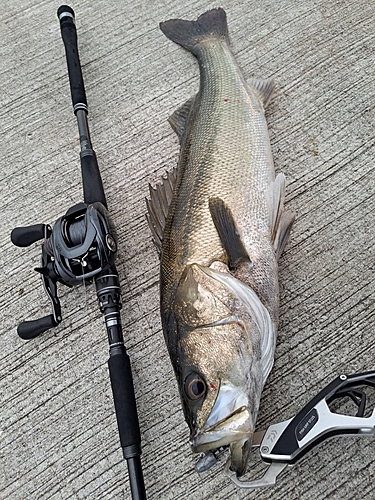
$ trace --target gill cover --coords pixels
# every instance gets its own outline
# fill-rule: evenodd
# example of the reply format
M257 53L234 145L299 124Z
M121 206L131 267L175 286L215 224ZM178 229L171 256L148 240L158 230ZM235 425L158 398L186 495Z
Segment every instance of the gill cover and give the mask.
M177 289L174 304L174 312L178 327L178 334L181 341L193 329L227 325L233 323L245 325L246 321L254 322L259 333L259 344L262 363L263 383L265 381L272 367L276 336L275 330L267 310L253 290L230 274L197 264L191 264L186 267ZM253 343L256 339L249 339Z

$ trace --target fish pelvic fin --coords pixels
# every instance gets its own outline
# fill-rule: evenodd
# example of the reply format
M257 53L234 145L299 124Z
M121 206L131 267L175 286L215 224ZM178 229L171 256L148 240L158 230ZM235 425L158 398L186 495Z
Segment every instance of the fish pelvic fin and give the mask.
M228 29L225 10L221 8L217 8L206 12L200 16L196 21L190 21L178 19L174 19L160 23L160 28L167 37L197 56L199 43L208 38L217 37L228 39Z
M277 259L279 258L283 251L288 240L292 226L295 220L295 214L284 209L285 189L285 174L279 173L274 181L271 183L270 190L271 220L270 225L271 227L272 241Z
M241 264L246 263L250 264L251 261L237 229L231 210L229 208L221 198L215 198L209 198L209 207L212 218L229 261L229 269L232 271L238 268Z
M295 214L286 210L282 215L280 221L274 243L274 247L277 260L281 255L289 238L291 230L295 220Z
M193 96L188 100L180 107L169 117L168 121L173 129L177 135L181 143L183 135L189 115L194 103L196 96Z
M152 234L154 243L160 256L164 230L175 183L177 175L177 168L174 168L169 171L162 177L161 182L154 187L149 184L150 198L146 198L146 202L148 213L145 215Z

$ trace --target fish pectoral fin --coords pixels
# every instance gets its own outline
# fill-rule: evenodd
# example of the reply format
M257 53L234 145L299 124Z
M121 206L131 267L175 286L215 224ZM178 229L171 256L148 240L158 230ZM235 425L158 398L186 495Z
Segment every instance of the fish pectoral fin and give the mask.
M155 245L160 255L164 230L175 182L177 174L177 169L175 168L167 172L162 178L160 183L153 187L149 184L150 198L146 198L146 202L148 213L146 217L148 223L152 234Z
M233 270L239 267L243 262L250 263L251 261L239 234L235 224L231 210L229 208L221 198L216 198L209 198L209 207L212 219L219 235L223 247L227 255L229 262L229 269Z
M251 78L249 82L252 88L253 88L260 99L265 109L271 99L275 87L275 83L273 78L267 79L255 78Z
M296 216L292 213L284 210L285 186L285 175L280 172L270 186L270 195L271 215L270 228L271 226L272 241L277 258L279 258L286 245L293 224Z
M180 140L181 141L186 125L190 112L195 102L196 96L193 96L188 100L180 107L169 117L168 121Z

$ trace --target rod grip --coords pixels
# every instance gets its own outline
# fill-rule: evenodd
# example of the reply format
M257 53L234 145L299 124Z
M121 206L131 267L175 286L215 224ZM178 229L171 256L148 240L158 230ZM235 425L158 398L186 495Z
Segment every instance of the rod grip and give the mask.
M105 195L101 177L95 153L91 155L81 156L81 166L83 186L84 200L86 204L91 204L97 202L101 202L107 209L107 203Z
M77 35L75 23L75 15L73 9L68 6L64 5L58 8L57 14L60 22L61 33L65 48L69 76L72 101L74 108L79 102L87 106L87 102L78 50Z
M111 356L108 361L109 370L114 400L121 446L123 449L125 459L141 455L141 440L138 417L129 356L125 351L120 354Z
M36 337L42 333L58 325L54 319L53 315L50 315L36 320L26 321L20 323L17 329L18 335L24 340L29 340Z

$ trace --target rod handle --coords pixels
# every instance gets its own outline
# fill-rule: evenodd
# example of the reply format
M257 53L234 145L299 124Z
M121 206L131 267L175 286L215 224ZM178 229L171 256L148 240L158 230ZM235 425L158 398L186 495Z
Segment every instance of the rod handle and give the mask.
M53 314L42 318L36 320L26 321L20 323L17 329L18 335L24 340L29 340L36 337L42 333L58 325L54 318Z
M27 247L39 240L44 239L45 233L45 224L36 224L34 225L14 228L11 233L11 240L13 244L19 247Z
M146 500L146 494L142 468L140 459L141 451L141 438L135 398L133 382L129 357L124 349L120 353L111 356L108 361L109 371L113 394L120 439L124 457L127 461L132 498L134 500Z
M76 112L75 106L78 104L84 104L87 108L87 102L78 50L77 35L75 23L75 13L71 7L64 5L58 8L57 14L60 22L61 33L65 48L69 76L72 101L75 112Z
M107 209L107 203L105 195L102 181L95 153L91 155L81 156L81 165L82 179L84 198L85 203L89 205L96 202L101 202Z
M119 433L121 445L126 459L141 454L141 440L137 410L131 369L129 357L126 351L119 354L111 356L108 361L109 370L114 400Z

